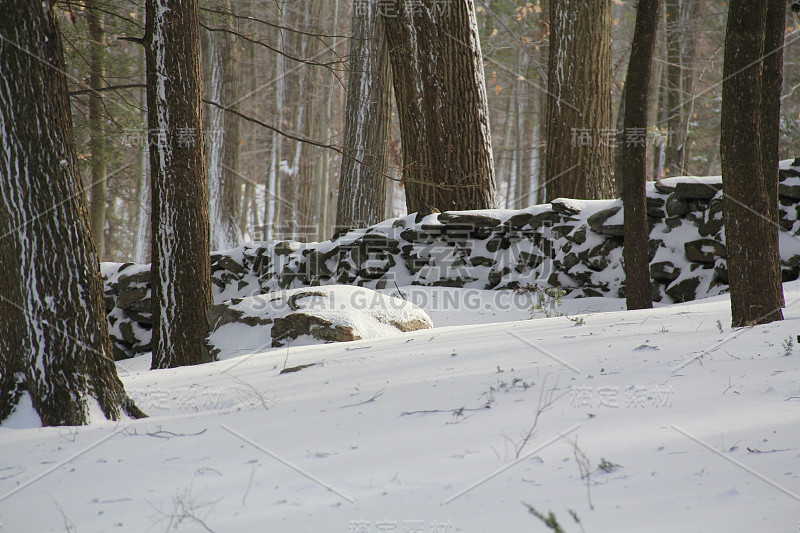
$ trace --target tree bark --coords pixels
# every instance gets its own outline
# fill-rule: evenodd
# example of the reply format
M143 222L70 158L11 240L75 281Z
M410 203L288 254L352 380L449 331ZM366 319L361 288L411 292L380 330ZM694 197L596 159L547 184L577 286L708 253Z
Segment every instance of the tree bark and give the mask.
M546 172L547 200L562 197L586 199L611 198L615 193L613 178L613 131L611 89L611 15L610 0L586 2L579 0L560 0L551 2L551 28L548 70L548 94Z
M147 61L148 121L151 137L150 141L152 196L152 253L153 351L152 368L163 368L202 363L210 360L204 340L209 330L207 311L211 305L208 193L204 154L204 141L200 107L202 88L200 59L198 6L196 0L147 0L145 41Z
M682 72L683 64L682 45L683 29L681 13L681 5L684 0L665 0L666 10L666 30L667 48L666 83L667 143L665 149L665 170L669 175L676 176L683 175L684 171L683 126L684 122L683 93L683 77Z
M626 301L628 310L652 308L652 298L648 248L649 235L646 210L646 187L647 165L646 157L649 91L651 78L651 70L658 26L659 0L639 0L631 52L625 84L622 150L622 168L624 219L624 265L626 276Z
M104 64L105 46L104 40L105 36L102 13L96 9L95 1L87 3L86 15L90 39L90 74L89 87L94 90L88 95L89 105L90 139L89 144L91 155L91 224L92 234L100 260L104 260L107 196L105 129L105 119L103 115L103 93L99 91L105 84L104 80L105 70Z
M390 4L381 4L389 51L396 102L400 121L403 157L403 170L408 212L415 212L425 205L436 207L441 211L495 208L495 181L484 74L474 6L472 0L456 0L449 2L430 0L398 0Z
M350 46L350 63L345 122L345 150L351 157L342 157L336 225L336 230L370 226L382 220L385 214L387 181L383 174L387 172L388 162L387 146L389 135L391 103L391 84L389 60L383 20L378 14L379 4L375 2L356 2L353 7Z
M0 255L4 264L0 271L0 421L5 420L27 394L43 425L80 425L88 423L93 410L98 407L106 418L116 420L124 413L134 417L144 416L127 396L117 375L108 334L98 256L89 228L89 214L78 175L61 38L53 8L45 2L18 2L7 4L0 20L0 116Z
M765 54L762 72L761 133L763 168L766 189L769 200L767 216L774 225L779 226L778 197L777 193L778 181L781 98L783 77L784 49L784 34L786 19L786 3L782 0L768 0L766 19L764 49ZM775 239L769 246L779 251L778 232L770 232L770 239ZM782 284L778 284L778 296L781 306L785 306ZM781 268L780 261L775 261L776 277L781 281Z
M726 32L723 74L720 150L724 193L724 213L727 248L727 261L731 295L732 326L737 327L770 322L783 319L778 293L780 282L775 263L779 261L777 245L778 225L764 214L769 212L776 190L768 189L764 169L762 130L762 65L765 41L766 3L743 0L731 0Z
M207 141L210 240L212 249L217 250L234 248L242 243L242 236L238 225L240 185L236 170L238 165L239 143L239 118L215 106L208 106L205 116L205 136ZM237 104L236 77L238 73L238 53L235 47L235 36L230 33L214 31L203 33L204 63L206 67L206 93L211 101L236 109ZM212 28L226 27L226 20L213 13L209 21ZM213 3L215 9L231 12L230 0Z

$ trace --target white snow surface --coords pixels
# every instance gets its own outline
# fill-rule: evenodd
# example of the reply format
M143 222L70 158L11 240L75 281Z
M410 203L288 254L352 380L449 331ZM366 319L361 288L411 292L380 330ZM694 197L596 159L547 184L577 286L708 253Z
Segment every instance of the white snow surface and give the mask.
M0 532L88 531L397 532L524 532L549 531L522 503L554 514L567 532L581 531L568 512L575 511L585 532L796 531L800 513L800 351L797 347L800 283L785 283L787 308L782 322L731 331L727 295L640 311L624 311L624 300L598 298L566 300L559 310L569 316L529 319L528 302L507 291L400 287L434 319L435 329L347 343L275 349L198 366L152 371L147 356L117 362L126 390L151 417L66 428L38 428L28 399L0 433ZM283 376L280 369L304 364L315 365ZM547 397L553 401L540 414L529 440L524 441Z

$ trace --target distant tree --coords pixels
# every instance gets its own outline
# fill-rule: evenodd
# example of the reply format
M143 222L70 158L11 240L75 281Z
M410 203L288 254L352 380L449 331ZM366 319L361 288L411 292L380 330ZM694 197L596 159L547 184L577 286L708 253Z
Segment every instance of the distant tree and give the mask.
M724 198L724 212L728 271L731 293L732 327L737 327L783 320L782 303L778 297L781 281L778 274L777 221L770 218L771 206L777 191L765 175L764 145L761 139L770 134L765 131L763 103L774 86L765 91L763 73L768 6L769 2L752 2L745 0L732 0L729 7L724 56L720 141Z
M383 20L378 13L378 2L357 2L352 13L348 91L346 106L344 148L349 157L342 157L336 223L337 228L347 228L372 225L382 220L385 214L387 180L382 174L387 170L391 100L391 84L389 59Z
M202 89L200 55L198 6L196 0L147 0L145 40L147 71L148 124L151 135L150 146L152 201L152 267L153 343L152 368L163 368L202 363L211 360L204 342L209 330L207 311L212 303L210 269L208 194L201 115L201 97Z
M550 41L548 71L548 98L546 148L546 187L548 200L560 197L590 199L614 197L613 166L613 130L611 95L611 0L551 0Z
M80 425L88 423L91 409L97 404L105 417L114 421L124 414L134 417L145 416L126 395L117 375L108 334L98 256L90 233L88 209L78 176L61 38L52 4L45 2L6 2L0 17L0 206L0 400L0 421L7 419L26 394L44 425Z
M648 248L649 235L646 210L646 179L647 173L646 150L646 135L648 123L648 103L650 91L651 71L658 24L659 0L639 0L631 52L625 85L623 133L621 146L622 154L624 222L624 258L626 278L626 297L628 310L652 308L652 298Z
M495 181L484 73L474 5L472 0L454 0L446 3L436 0L397 0L392 3L380 3L388 41L395 95L400 124L403 159L403 174L408 212L414 212L424 205L434 206L441 211L495 208Z

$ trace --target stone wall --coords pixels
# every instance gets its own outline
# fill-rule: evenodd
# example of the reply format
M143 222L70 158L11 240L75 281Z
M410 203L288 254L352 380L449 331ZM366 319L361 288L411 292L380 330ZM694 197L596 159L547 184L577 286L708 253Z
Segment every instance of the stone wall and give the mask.
M252 243L236 249L212 254L212 277L215 303L290 288L330 284L346 284L378 289L417 285L489 289L512 289L527 285L562 287L570 297L604 296L624 297L624 274L622 266L623 216L620 200L587 201L562 199L518 211L496 210L415 214L386 221L365 229L352 230L321 243ZM679 302L726 292L727 280L720 177L680 177L647 184L647 206L653 299L662 302ZM151 314L148 265L104 263L103 268L109 322L117 359L150 351ZM780 203L781 256L784 282L800 277L800 215L800 159L781 162Z

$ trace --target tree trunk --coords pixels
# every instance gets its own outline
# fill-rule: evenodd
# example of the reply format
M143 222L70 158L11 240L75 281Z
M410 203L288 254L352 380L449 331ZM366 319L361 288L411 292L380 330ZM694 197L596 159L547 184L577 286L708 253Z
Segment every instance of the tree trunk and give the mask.
M646 148L647 144L648 104L652 62L658 26L659 0L639 0L630 59L625 83L622 152L622 168L624 219L624 260L626 279L626 300L628 310L652 308L652 298L648 248L648 229L646 209L646 181L647 171Z
M0 270L0 421L5 420L27 394L43 425L85 425L97 405L107 419L117 420L124 413L136 417L144 416L128 398L118 378L107 331L103 290L97 252L90 232L88 210L78 177L62 44L55 11L43 2L18 2L7 4L0 22L0 144L0 248L3 264Z
M207 311L211 305L208 193L200 106L202 89L199 40L199 23L198 6L196 0L147 0L145 43L147 55L148 124L153 138L150 143L152 195L153 261L151 266L153 315L153 369L202 363L210 360L204 340L209 330Z
M786 3L782 0L768 0L766 19L764 47L764 59L762 75L761 124L761 137L764 179L769 201L767 216L777 228L779 224L778 197L777 193L778 181L781 99L784 55L783 51L786 16ZM769 238L774 240L769 246L779 251L778 232L770 232ZM778 284L778 298L782 308L785 304L782 285ZM777 280L781 280L781 266L779 260L774 262Z
M385 214L387 181L382 174L387 173L388 159L387 143L389 135L391 103L389 59L383 21L378 14L379 4L372 2L356 2L353 7L350 47L350 62L345 122L345 152L351 157L342 157L336 225L336 230L370 226L382 220Z
M217 250L234 248L242 243L242 237L238 224L240 184L237 173L239 146L239 118L216 106L208 105L206 114L205 135L207 144L210 236L212 249ZM236 108L237 98L236 87L239 55L235 47L235 37L228 32L204 32L203 38L206 72L207 98L225 107ZM213 13L208 19L212 28L224 27L226 20ZM215 9L231 12L230 0L212 3Z
M441 211L495 208L495 182L484 74L474 6L472 0L455 0L447 3L434 0L398 0L387 6L382 4L397 107L400 121L403 157L403 175L409 212L415 212L425 205L436 207Z
M765 40L766 3L743 0L731 0L726 31L723 77L720 148L724 193L724 212L727 247L727 261L731 295L732 326L737 327L770 322L783 319L778 293L780 284L775 263L779 261L776 245L778 228L774 221L766 217L777 191L767 188L761 142L762 110L759 104L762 100L762 64Z
M615 193L613 178L613 131L611 89L611 15L610 0L599 0L586 3L581 0L560 0L551 2L551 30L548 69L548 95L546 168L547 200L562 197L589 199L611 198Z
M667 143L665 149L665 170L669 175L676 176L684 175L683 145L683 130L684 118L682 76L683 59L682 54L682 43L683 27L681 17L681 6L682 0L665 0L666 8L666 32L667 46L666 83Z
M103 94L100 90L104 85L105 70L104 65L105 44L104 27L102 13L96 9L95 1L87 3L86 15L90 39L90 75L89 86L95 91L88 93L89 107L91 167L91 227L92 235L100 260L104 260L107 196L105 126Z

